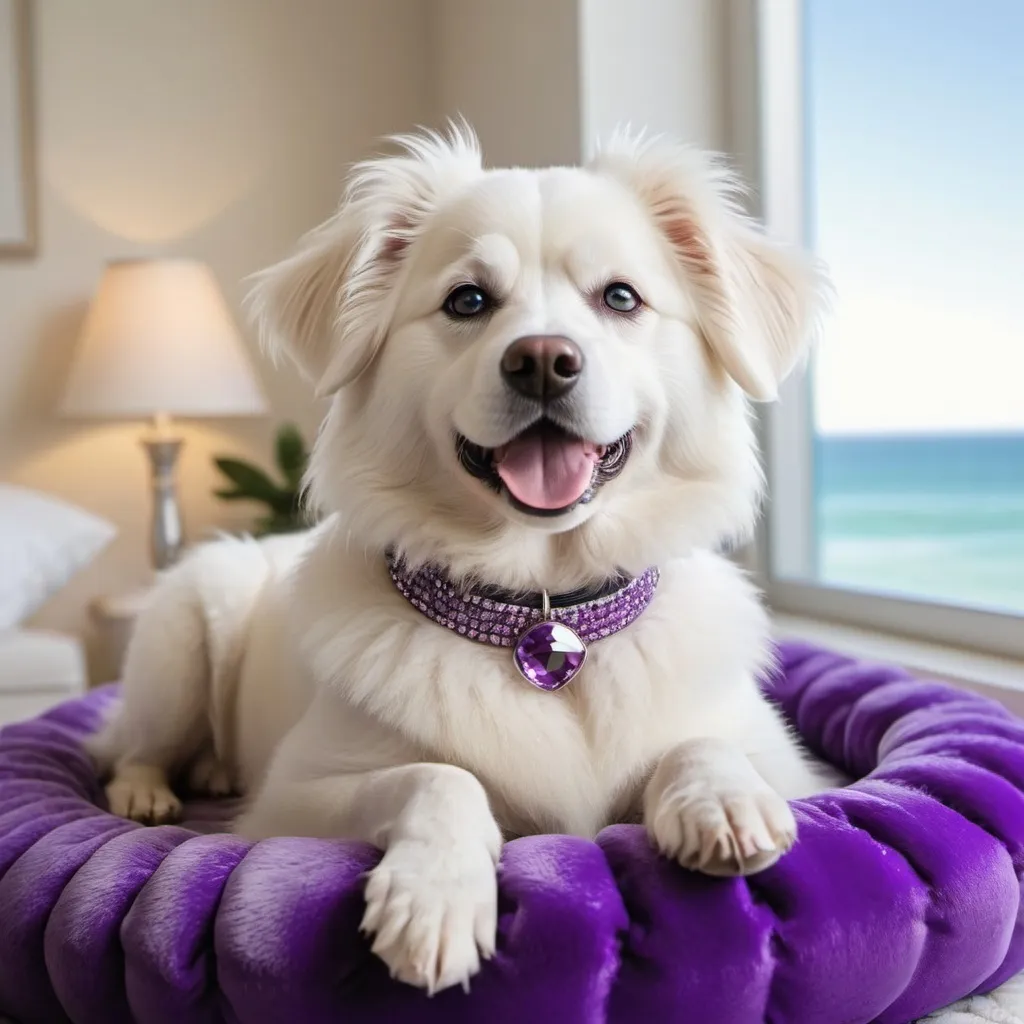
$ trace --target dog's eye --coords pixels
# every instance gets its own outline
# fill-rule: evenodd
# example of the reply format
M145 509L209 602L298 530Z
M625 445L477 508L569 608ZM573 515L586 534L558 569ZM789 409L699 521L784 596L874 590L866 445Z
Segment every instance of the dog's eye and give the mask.
M451 291L445 300L443 308L448 315L458 318L471 318L486 312L493 307L493 300L483 289L476 285L466 284L457 287Z
M637 292L627 284L620 282L614 282L606 287L603 296L604 304L610 309L616 312L623 313L633 312L641 306L642 302Z

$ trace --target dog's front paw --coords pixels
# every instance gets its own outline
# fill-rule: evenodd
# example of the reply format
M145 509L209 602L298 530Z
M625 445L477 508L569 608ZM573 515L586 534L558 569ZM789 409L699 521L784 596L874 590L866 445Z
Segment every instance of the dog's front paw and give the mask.
M716 876L750 875L772 866L793 844L796 837L796 823L788 803L763 781L743 755L712 744L693 745L693 749L681 748L663 760L650 784L645 801L645 824L652 841L663 854L678 861L683 867Z
M468 991L469 979L478 972L481 959L489 959L494 952L497 920L497 891L496 868L492 854L484 843L468 843L447 847L415 840L400 840L388 848L379 866L369 875L365 895L367 906L360 930L375 935L372 950L386 962L393 977L433 993L460 983Z

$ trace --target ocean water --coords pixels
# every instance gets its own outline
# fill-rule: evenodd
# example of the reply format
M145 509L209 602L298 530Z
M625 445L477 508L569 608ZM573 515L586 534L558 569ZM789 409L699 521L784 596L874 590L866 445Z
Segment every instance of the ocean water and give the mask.
M817 536L817 575L823 582L955 604L1024 613L1024 438L1024 434L842 437L817 437L815 444L815 477Z

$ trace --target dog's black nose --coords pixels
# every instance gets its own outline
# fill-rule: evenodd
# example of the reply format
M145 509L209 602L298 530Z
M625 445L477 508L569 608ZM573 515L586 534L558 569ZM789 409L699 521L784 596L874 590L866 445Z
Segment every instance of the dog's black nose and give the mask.
M552 400L566 394L576 383L583 369L583 355L578 345L567 337L534 335L519 338L506 349L501 361L502 377L512 389L527 397L544 401Z

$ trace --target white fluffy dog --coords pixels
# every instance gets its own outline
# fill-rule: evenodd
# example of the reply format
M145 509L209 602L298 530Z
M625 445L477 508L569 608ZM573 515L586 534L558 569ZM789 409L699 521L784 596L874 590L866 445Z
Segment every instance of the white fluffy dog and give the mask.
M328 518L311 533L265 541L224 540L198 549L163 579L129 647L122 711L95 744L113 811L142 821L169 821L181 808L169 785L177 778L216 793L237 787L250 798L236 829L245 836L300 835L365 839L385 850L367 885L364 927L395 976L432 991L465 983L495 947L496 867L504 837L550 831L592 836L610 822L642 820L658 849L687 868L718 874L752 873L774 862L795 840L795 823L786 802L823 784L754 682L768 660L767 621L753 587L715 548L750 531L761 481L745 396L770 400L814 332L828 287L815 261L769 242L737 208L734 183L717 163L681 147L622 136L584 168L485 170L469 130L403 139L404 153L357 166L337 214L302 240L295 255L259 276L254 302L268 337L332 400L307 474L311 497ZM584 601L655 565L662 574L650 606L626 628L591 643L586 667L564 690L544 693L517 672L508 648L474 642L410 604L389 575L389 552L410 572L432 566L469 593L502 591L531 609L548 593Z

